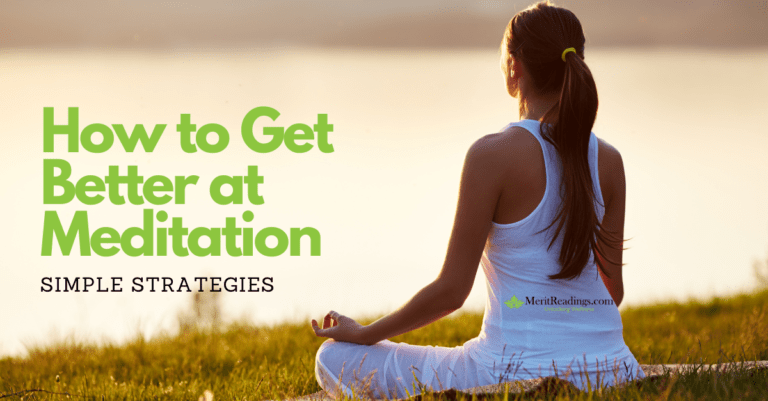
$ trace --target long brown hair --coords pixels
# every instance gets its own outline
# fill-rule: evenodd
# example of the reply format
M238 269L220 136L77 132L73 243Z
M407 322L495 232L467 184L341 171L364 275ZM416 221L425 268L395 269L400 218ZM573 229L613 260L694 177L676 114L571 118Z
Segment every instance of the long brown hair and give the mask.
M558 274L550 275L550 279L571 279L579 276L588 263L592 252L601 271L608 276L602 262L599 242L609 244L606 237L611 235L602 229L594 208L595 202L594 186L589 169L588 154L590 136L596 117L598 106L598 98L596 86L590 70L583 60L585 39L580 22L571 11L554 5L548 1L542 1L516 14L509 22L502 43L515 62L522 62L535 88L542 94L559 94L559 102L544 114L541 123L543 137L556 148L562 163L561 188L562 202L555 218L545 230L557 223L557 228L548 249L552 247L560 233L564 231L562 246L559 257L561 270ZM521 113L524 109L526 102L520 101ZM572 47L576 50L563 53L567 49Z

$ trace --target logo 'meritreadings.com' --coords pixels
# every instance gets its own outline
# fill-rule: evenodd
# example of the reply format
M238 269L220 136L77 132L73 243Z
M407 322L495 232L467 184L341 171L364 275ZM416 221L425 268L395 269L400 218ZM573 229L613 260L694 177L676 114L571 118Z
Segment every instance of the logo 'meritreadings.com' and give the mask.
M582 311L594 311L594 308L589 308L586 306L603 305L614 305L613 299L586 299L573 297L567 298L558 298L557 296L541 297L524 297L525 301L518 299L514 294L510 299L504 302L510 309L518 309L524 305L541 306L546 306L545 311L559 312ZM556 307L548 307L550 306L558 306Z
M516 296L512 296L509 301L505 301L505 304L509 307L513 309L517 309L521 307L524 303L518 299L517 298Z

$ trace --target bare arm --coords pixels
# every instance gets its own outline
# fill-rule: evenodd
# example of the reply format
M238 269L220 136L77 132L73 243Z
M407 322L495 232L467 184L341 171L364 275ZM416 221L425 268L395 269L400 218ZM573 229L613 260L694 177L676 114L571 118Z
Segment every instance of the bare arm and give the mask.
M618 150L604 142L607 146L599 151L599 159L604 160L600 165L601 185L604 189L605 214L602 223L602 228L608 235L609 243L598 243L602 252L602 257L598 255L607 271L610 278L600 271L601 278L617 307L622 303L624 292L622 274L622 263L626 189L625 176L622 158Z
M468 152L465 161L461 180L457 210L445 260L443 267L437 279L422 289L409 301L399 309L385 316L364 328L363 339L365 343L371 344L424 326L460 308L471 290L499 196L501 190L490 138L487 136L475 142Z
M482 252L491 226L493 216L501 191L498 157L494 158L493 135L477 140L468 152L464 164L461 180L457 210L445 260L441 272L435 280L418 292L415 296L399 309L379 319L361 330L361 343L372 344L424 326L460 308L470 293L477 271Z

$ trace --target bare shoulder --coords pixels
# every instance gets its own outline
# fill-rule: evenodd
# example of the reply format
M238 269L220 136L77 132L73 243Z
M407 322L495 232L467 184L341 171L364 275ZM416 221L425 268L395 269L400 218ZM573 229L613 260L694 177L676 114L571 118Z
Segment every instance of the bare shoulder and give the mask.
M619 150L605 140L598 137L598 147L599 151L598 158L606 161L608 165L616 167L620 164L622 164L622 158Z
M610 202L614 194L623 195L625 192L625 176L623 160L619 150L602 138L598 138L598 166L601 188L606 202Z
M468 154L468 159L484 159L488 163L498 166L509 166L519 163L525 164L530 161L531 157L541 156L541 146L536 138L525 129L521 127L514 126L502 132L486 135L476 140L470 148Z

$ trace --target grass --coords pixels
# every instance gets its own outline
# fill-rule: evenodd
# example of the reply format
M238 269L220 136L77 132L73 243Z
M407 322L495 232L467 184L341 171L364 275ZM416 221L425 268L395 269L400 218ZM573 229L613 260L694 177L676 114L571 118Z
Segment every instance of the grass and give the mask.
M314 359L316 351L324 339L315 337L308 323L262 327L239 323L217 332L196 331L144 341L141 337L123 346L68 343L30 350L27 358L0 358L0 396L21 392L9 399L63 399L67 394L73 399L197 399L208 389L217 399L250 400L279 399L313 393L320 390L314 375ZM768 359L768 290L734 297L627 308L622 311L625 341L641 364L673 363L711 363ZM768 371L735 368L729 371L692 373L640 381L637 385L579 393L554 383L548 389L517 396L522 399L638 399L690 400L707 399L765 399L768 392ZM476 336L481 328L482 313L464 313L397 337L391 341L425 345L457 346ZM462 398L462 394L449 392L441 394L424 394L421 399ZM362 324L375 319L361 319Z

